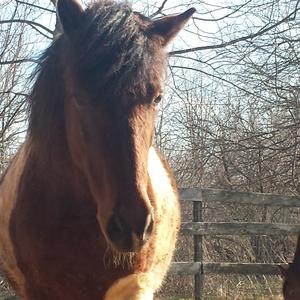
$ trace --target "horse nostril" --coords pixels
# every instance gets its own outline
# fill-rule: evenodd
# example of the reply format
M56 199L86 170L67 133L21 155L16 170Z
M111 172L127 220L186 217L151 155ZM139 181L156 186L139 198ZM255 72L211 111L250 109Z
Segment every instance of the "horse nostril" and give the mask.
M119 216L117 214L113 214L110 218L107 225L107 233L109 237L112 242L119 242L125 239L129 234L129 228L125 221Z
M146 221L143 234L142 239L145 243L148 240L153 230L153 226L154 222L152 214L149 214L146 220Z
M108 237L115 247L120 251L126 252L131 251L136 251L142 247L148 240L153 230L153 217L150 213L143 221L140 221L140 224L135 224L135 227L124 219L123 217L115 213L109 219L107 225L106 232Z

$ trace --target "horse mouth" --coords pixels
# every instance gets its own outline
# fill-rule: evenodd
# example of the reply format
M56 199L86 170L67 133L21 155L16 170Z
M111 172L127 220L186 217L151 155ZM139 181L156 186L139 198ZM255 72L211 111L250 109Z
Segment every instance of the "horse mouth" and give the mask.
M109 240L110 247L114 249L115 251L123 253L136 252L134 253L140 252L144 245L146 245L150 237L150 235L149 235L145 237L139 237L134 233L129 234L131 235L125 236L121 239L117 240L111 240L109 237L108 241Z
M140 242L138 241L130 242L124 241L126 242L120 242L114 243L111 241L110 240L111 247L116 251L122 253L135 253L140 252L142 248L145 243Z

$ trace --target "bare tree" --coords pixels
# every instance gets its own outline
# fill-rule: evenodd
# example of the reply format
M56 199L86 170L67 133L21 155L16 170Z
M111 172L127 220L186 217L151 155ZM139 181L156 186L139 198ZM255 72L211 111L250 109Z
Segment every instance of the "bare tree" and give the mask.
M0 67L0 173L6 165L9 159L24 136L26 131L26 121L27 117L26 104L26 99L30 89L30 75L37 64L39 53L53 37L53 31L47 26L43 20L51 17L54 13L53 7L49 1L49 6L43 6L39 5L38 1L2 1L0 4Z

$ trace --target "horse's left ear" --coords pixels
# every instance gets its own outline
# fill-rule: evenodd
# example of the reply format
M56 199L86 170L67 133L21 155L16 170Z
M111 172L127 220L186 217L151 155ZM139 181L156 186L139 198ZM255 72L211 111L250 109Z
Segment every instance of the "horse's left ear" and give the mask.
M57 5L57 9L60 20L64 31L67 35L71 35L80 25L84 9L80 0L58 0Z
M165 48L169 43L178 33L184 26L196 10L195 8L191 8L184 12L184 13L167 16L161 18L153 21L150 26L149 31L150 34L159 35L162 39L162 44Z

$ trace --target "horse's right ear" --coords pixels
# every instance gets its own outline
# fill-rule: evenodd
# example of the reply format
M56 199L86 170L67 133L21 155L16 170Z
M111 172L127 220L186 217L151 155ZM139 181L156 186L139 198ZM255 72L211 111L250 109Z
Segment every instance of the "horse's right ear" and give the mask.
M287 274L289 266L278 265L278 269L279 267L281 277L284 279L287 277Z
M60 20L64 31L67 35L71 35L80 25L82 17L82 15L84 11L82 4L80 0L58 0L57 5L57 9Z
M191 8L186 11L182 13L166 16L153 21L150 25L148 29L148 33L151 35L155 35L160 37L161 39L162 45L163 47L167 46L170 42L178 33L188 21L195 12L196 10L195 8Z

